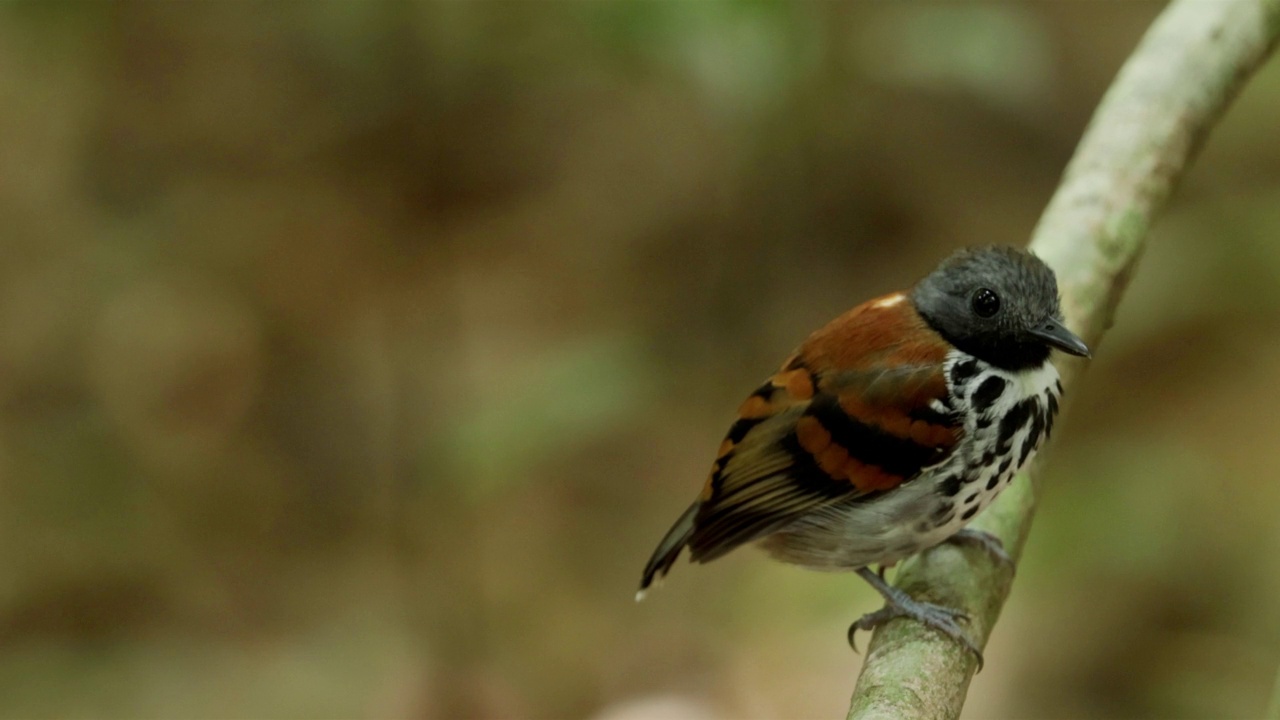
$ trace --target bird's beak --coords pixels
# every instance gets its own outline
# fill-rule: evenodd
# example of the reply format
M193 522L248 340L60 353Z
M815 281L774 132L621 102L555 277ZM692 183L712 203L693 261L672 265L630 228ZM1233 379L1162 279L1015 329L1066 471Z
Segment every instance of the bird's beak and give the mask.
M1070 354L1087 358L1091 357L1091 352L1082 340L1064 326L1062 322L1050 317L1039 326L1030 330L1030 334L1052 347Z

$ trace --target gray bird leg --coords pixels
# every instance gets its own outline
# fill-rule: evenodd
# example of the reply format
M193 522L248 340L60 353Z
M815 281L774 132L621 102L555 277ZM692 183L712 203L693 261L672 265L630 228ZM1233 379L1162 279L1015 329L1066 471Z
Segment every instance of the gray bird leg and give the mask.
M952 638L976 656L979 671L983 666L983 654L960 628L959 622L969 622L968 614L955 609L915 600L902 590L892 587L874 571L864 567L855 571L885 598L886 605L878 611L865 615L849 627L847 639L856 652L855 634L859 630L870 630L893 619L901 617L911 618Z
M979 548L999 563L1006 565L1016 573L1016 564L1003 546L1001 540L992 534L984 531L968 528L964 528L949 537L946 541L954 544Z

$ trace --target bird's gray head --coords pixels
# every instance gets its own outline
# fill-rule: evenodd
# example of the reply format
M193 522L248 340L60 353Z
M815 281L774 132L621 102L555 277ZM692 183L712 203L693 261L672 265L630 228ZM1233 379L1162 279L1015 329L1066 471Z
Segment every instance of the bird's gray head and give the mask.
M1011 247L994 246L961 251L951 256L912 289L911 299L916 309L930 326L955 347L986 362L1008 370L1024 370L1042 366L1048 359L1052 348L1087 358L1090 353L1086 345L1063 325L1055 274L1043 261L1029 252Z

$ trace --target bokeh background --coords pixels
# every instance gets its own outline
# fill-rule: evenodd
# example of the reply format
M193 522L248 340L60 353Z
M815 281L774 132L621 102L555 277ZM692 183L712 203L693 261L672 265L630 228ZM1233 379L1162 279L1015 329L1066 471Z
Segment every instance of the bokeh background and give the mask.
M787 718L841 716L861 659L845 646L846 625L880 603L857 578L785 568L747 550L705 567L677 566L663 589L638 606L631 598L648 552L698 489L738 401L812 329L862 299L907 285L960 245L1025 242L1097 100L1161 5L1138 1L953 4L656 2L39 2L0 5L0 716L80 718ZM967 718L1211 718L1259 716L1280 660L1280 124L1280 64L1256 77L1216 132L1159 226L1115 323L1060 426L1029 551L966 708Z

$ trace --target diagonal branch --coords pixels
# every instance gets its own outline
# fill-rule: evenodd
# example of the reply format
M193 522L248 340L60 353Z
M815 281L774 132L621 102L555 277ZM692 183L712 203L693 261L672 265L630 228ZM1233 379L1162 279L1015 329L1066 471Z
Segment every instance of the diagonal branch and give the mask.
M1140 254L1147 231L1210 130L1250 75L1262 64L1280 37L1280 0L1175 0L1158 18L1119 73L1093 117L1060 184L1034 232L1030 247L1056 269L1068 322L1094 349L1111 323L1117 305ZM907 620L888 623L875 631L850 705L849 720L958 718L976 665L973 657L954 642ZM972 617L968 632L983 647L1011 589L1012 574L979 553L943 545L904 563L895 582L916 597L966 610ZM1037 501L1036 471L1020 477L976 523L1001 538L1015 560L1021 555ZM1069 394L1083 367L1079 361L1058 361Z

